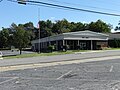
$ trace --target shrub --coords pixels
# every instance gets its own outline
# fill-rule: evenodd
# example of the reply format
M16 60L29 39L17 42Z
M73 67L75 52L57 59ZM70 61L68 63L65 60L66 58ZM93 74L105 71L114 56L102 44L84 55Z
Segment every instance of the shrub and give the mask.
M54 46L53 45L49 45L48 48L49 52L53 52L54 48Z

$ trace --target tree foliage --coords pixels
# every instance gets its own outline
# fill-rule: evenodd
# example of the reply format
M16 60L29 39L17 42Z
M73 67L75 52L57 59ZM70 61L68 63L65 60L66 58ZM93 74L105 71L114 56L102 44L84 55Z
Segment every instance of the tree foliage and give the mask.
M17 48L19 48L20 52L21 55L22 48L24 48L28 46L30 42L31 37L31 33L26 30L25 31L24 25L20 24L18 25L19 26L13 27L15 31L14 33L13 31L13 41L14 41L13 45Z
M28 47L30 43L30 39L31 41L33 37L32 36L31 30L27 31L26 28L30 25L24 26L23 24L19 24L18 27L16 24L12 23L10 28L4 29L0 32L0 42L1 48L5 47L16 46L14 47L19 48L20 52L21 55L22 48Z
M117 26L115 27L115 31L116 31L120 30L120 21L119 21Z
M92 31L97 32L107 33L111 31L111 27L102 21L100 20L99 20L95 22L91 22L88 26L88 30Z
M4 48L9 46L9 42L8 44L9 40L9 31L7 29L3 28L3 29L0 33L0 48Z

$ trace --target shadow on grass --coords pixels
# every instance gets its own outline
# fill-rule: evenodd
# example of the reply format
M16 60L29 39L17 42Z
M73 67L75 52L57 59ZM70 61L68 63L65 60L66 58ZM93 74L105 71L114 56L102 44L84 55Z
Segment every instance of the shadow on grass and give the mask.
M16 56L18 55L4 55L1 57L9 57Z

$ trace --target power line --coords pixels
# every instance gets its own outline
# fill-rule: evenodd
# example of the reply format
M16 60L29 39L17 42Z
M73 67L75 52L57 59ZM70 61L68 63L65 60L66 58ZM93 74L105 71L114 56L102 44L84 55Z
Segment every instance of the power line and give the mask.
M70 3L70 2L65 2L65 1L63 2L63 1L62 2L58 0L46 0L46 1L52 1L52 2L64 3L64 4L70 4L70 5L80 5L81 6L89 7L90 8L106 9L106 10L112 10L112 9L104 8L102 7L102 8L101 7L96 7L96 6L82 5L77 3ZM120 6L120 4L119 4L120 2L117 2L115 1L113 2L113 1L109 1L109 2L105 3L105 0L92 0L92 1L90 0L90 2L93 2L93 3L96 2L101 5L101 4L104 4L106 6L106 4L109 4L113 6ZM118 10L115 10L115 11L118 11ZM77 1L80 1L80 0ZM45 1L45 0L44 0ZM87 0L88 1L88 0ZM98 5L97 5L98 6Z
M120 6L119 2L120 4L120 2L116 1L118 2L114 1L114 2L110 0L106 3L105 4L105 0L93 0L93 1L98 3L101 4L99 3L106 5L106 4L110 4L112 6ZM92 0L90 0L90 1L91 1Z
M65 6L54 4L47 3L43 2L35 1L28 1L26 2L37 3L50 6L58 7L68 9L80 11L89 12L94 13L107 15L116 16L120 16L119 14L115 14L102 12L95 11L83 9L71 7Z
M29 5L41 6L45 7L54 8L51 6L41 5L39 4L27 3ZM6 0L8 1L18 3L17 1L10 0ZM69 10L71 9L67 9L63 8L63 10ZM61 9L62 8L56 7L57 9ZM71 11L73 11L72 9Z
M77 6L75 5L80 6L91 8L101 9L105 10L114 11L119 11L120 12L119 10L110 9L106 8L97 7L95 6L91 6L79 4L77 3L78 4L75 3L63 2L56 0L48 0L46 1L51 1L59 3L61 3L69 5L73 5Z
M54 7L44 5L36 4L27 3L27 4L32 5L41 6L53 8ZM106 9L106 10L119 11L120 12L119 10ZM71 9L62 8L65 10L69 10ZM104 9L105 11L105 8L98 8L99 9ZM56 8L61 9L60 7L56 7ZM93 8L97 8L98 7L91 7ZM70 10L73 11L75 10Z
M65 6L54 4L48 3L37 1L26 1L27 5L29 3L41 4L47 6L51 6L55 8L57 7L60 8L64 9L62 8L66 9L78 11L81 11L86 12L99 14L113 16L120 16L120 14L116 14L112 13L101 12L97 11L84 9L71 7L67 6ZM12 0L8 0L10 1Z
M3 0L0 0L1 3Z
M27 3L28 5L32 5L39 6L47 7L54 8L51 6L49 6L36 4ZM69 10L71 9L67 9L63 8L63 10ZM56 7L58 9L62 9L60 7ZM70 10L73 11L75 10Z

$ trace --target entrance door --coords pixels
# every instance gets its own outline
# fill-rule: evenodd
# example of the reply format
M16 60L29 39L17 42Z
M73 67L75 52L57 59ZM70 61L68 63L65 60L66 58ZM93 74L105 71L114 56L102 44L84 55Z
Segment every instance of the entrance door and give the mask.
M80 41L79 43L81 51L82 50L90 50L91 48L91 42L88 40L84 41Z
M84 41L80 42L80 49L82 50L86 50L87 45L86 42L82 42Z

